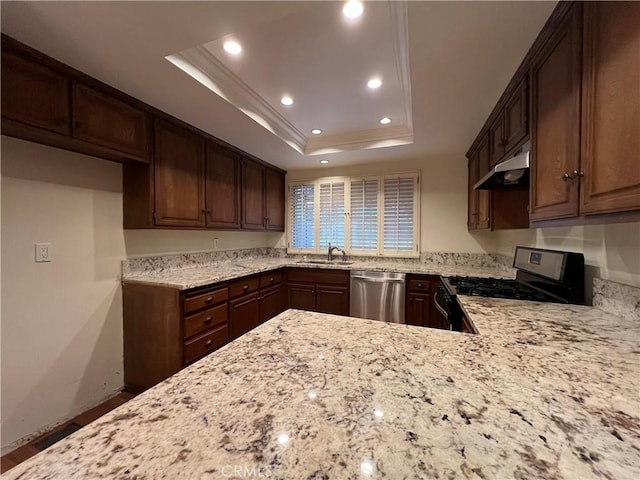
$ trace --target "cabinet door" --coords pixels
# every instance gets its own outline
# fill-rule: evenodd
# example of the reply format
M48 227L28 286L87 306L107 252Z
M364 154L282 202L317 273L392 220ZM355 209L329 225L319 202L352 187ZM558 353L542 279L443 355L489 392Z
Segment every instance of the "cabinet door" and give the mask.
M259 301L257 293L253 293L230 302L229 307L229 339L231 341L237 338L259 325L260 321L259 310Z
M283 297L283 290L280 284L277 286L261 291L260 298L260 324L272 318L280 313L284 310Z
M490 190L474 190L476 197L476 229L486 229L490 228ZM477 159L478 165L478 174L476 182L486 173L488 172L490 154L489 149L489 140L488 137L481 142L478 148L478 155ZM484 170L486 165L487 170Z
M148 160L148 134L147 114L125 103L82 84L74 83L72 91L72 100L73 136L79 139L124 153L128 157L144 161Z
M504 116L504 112L501 112L492 124L489 131L491 147L490 149L491 153L490 162L491 166L495 165L503 158L505 153Z
M577 216L578 212L578 178L566 180L563 176L579 170L580 124L581 41L581 5L577 3L572 9L567 18L550 40L533 66L531 75L532 101L531 186L530 217L532 221Z
M206 207L207 213L206 226L210 228L240 229L240 160L238 155L228 150L208 142L206 158Z
M289 308L311 311L315 311L315 285L311 284L301 284L289 283L287 287L288 304Z
M405 319L406 323L410 325L425 326L430 326L429 321L431 306L431 293L418 293L410 292L407 297L407 301Z
M274 231L284 231L285 227L285 175L279 171L267 168L266 171L266 229Z
M528 132L527 125L528 103L527 87L525 78L519 85L505 105L504 110L504 130L505 152L508 152L515 147L524 139Z
M583 98L582 115L582 164L584 176L581 180L581 214L590 214L640 209L640 2L584 2Z
M66 78L50 69L3 51L1 59L1 101L2 117L65 135L70 135L69 82Z
M468 223L467 221L468 230L475 230L477 227L477 196L476 192L473 188L477 178L478 167L479 163L478 150L475 150L469 158L468 167Z
M155 125L155 144L154 161L155 183L155 223L159 226L177 226L204 227L204 143L202 138L186 130L162 121L156 120Z
M349 315L349 288L340 286L318 284L316 287L316 311L324 313L329 313L341 315Z
M242 160L242 228L253 230L265 230L265 167L249 160Z

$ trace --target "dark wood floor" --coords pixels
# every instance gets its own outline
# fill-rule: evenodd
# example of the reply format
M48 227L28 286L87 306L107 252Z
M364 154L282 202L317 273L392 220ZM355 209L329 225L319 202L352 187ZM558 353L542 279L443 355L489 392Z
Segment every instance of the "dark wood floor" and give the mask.
M51 434L63 429L69 425L74 423L83 427L104 415L110 411L132 399L136 395L126 392L122 392L99 405L85 412L36 438L30 442L1 457L0 472L3 473L26 460L41 451L35 445L44 438Z

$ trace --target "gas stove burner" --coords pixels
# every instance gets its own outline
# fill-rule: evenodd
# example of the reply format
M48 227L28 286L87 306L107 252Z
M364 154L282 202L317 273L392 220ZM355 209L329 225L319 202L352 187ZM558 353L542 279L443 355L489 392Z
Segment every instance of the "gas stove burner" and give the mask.
M554 298L527 285L516 280L475 277L448 277L447 281L453 288L452 294L476 296L535 301L545 302L558 301Z

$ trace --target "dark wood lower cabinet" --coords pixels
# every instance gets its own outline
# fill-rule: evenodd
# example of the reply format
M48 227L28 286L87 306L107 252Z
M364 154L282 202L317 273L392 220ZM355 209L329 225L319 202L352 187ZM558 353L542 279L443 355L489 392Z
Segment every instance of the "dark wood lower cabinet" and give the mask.
M405 313L405 324L434 328L449 329L449 324L446 318L437 310L433 298L440 280L439 276L429 275L420 275L412 274L407 276L406 300Z
M324 285L320 284L316 286L316 311L324 313L343 315L349 315L349 287L345 287L330 285Z
M254 293L237 299L230 302L229 309L230 313L229 326L229 338L232 341L254 328L259 324L259 306L258 293Z
M288 302L289 308L312 311L315 310L315 284L302 284L288 283Z
M273 317L285 310L285 303L283 300L283 289L281 285L277 285L261 291L259 301L260 319L260 323L263 323Z
M287 270L287 276L288 280L287 289L288 304L289 308L343 315L349 315L349 271L343 270L292 268Z

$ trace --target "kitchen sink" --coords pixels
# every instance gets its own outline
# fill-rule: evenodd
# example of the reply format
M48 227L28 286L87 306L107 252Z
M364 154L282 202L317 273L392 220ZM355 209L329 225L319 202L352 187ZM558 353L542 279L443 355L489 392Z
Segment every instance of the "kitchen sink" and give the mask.
M327 260L299 260L299 261L295 263L304 264L310 264L333 265L350 265L354 263L352 261L332 260L331 261Z

